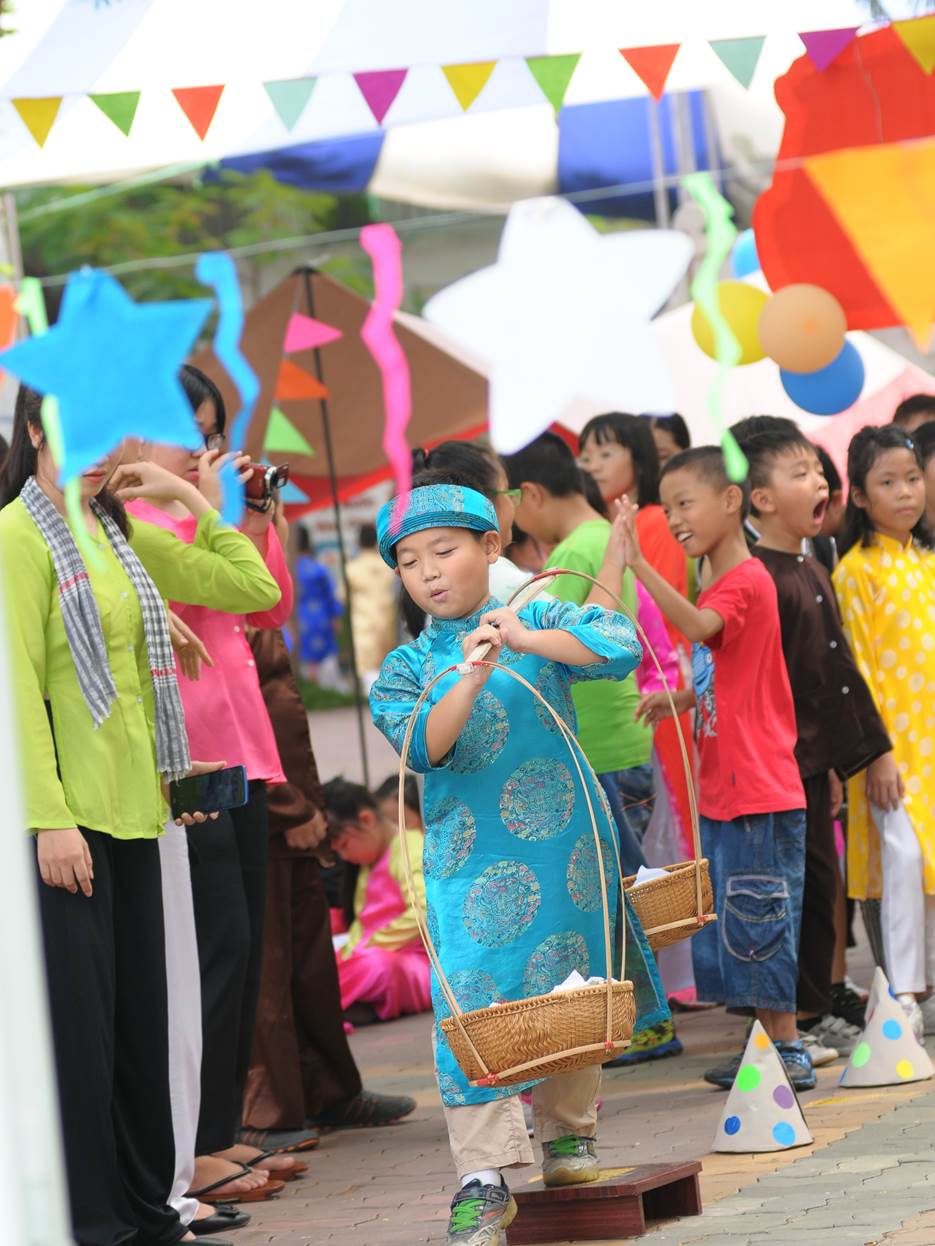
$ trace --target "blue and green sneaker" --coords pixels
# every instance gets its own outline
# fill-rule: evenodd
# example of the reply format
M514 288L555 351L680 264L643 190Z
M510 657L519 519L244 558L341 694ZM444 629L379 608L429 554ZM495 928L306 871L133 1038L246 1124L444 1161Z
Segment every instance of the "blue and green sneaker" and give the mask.
M547 1186L567 1186L586 1183L597 1180L600 1174L595 1139L570 1135L543 1144L543 1183Z
M505 1184L498 1186L482 1184L476 1179L459 1190L452 1201L446 1242L448 1246L501 1246L501 1230L505 1230L513 1221L517 1213L517 1206Z
M679 1055L683 1050L683 1045L676 1035L672 1021L668 1020L657 1025L649 1027L635 1035L629 1047L618 1056L606 1063L604 1067L624 1067Z

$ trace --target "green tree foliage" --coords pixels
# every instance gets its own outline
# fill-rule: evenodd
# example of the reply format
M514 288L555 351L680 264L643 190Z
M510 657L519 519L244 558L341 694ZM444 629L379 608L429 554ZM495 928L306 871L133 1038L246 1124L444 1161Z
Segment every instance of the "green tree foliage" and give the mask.
M214 250L234 250L363 225L370 219L364 196L337 196L284 186L265 171L249 175L223 173L218 179L155 183L88 200L74 207L37 214L34 210L74 195L87 195L88 187L41 188L17 193L25 272L40 278L67 273L85 265L107 268L129 262L166 259ZM118 274L131 295L138 299L172 299L204 295L191 263L149 267ZM271 249L240 260L241 278L248 301L258 292L259 277L264 265L281 261L283 252ZM351 284L360 286L360 274L348 274L342 262L341 280L358 276ZM308 257L308 249L293 251L296 265ZM368 270L366 256L362 256L362 274Z

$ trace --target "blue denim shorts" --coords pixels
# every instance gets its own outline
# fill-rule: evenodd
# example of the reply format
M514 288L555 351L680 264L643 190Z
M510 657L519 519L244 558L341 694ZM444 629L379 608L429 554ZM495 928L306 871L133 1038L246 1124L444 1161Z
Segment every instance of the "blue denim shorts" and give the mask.
M699 1000L724 1002L729 1008L796 1012L798 950L804 876L806 822L804 809L787 812L746 816L727 823L700 818L702 851L709 861L718 920L692 938L693 965Z
M642 839L651 817L655 800L653 766L648 764L597 775L607 797L618 831L622 867L624 875L636 873L640 867L647 864L641 848Z

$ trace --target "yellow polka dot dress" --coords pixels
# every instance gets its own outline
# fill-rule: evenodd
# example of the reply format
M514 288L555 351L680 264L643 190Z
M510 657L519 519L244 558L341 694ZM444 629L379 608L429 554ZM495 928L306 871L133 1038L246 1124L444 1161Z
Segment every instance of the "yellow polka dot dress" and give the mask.
M848 639L893 743L894 753L906 790L905 805L923 852L925 892L935 895L935 555L913 543L903 547L897 540L877 534L871 547L854 546L840 562L833 576ZM853 898L880 898L882 879L880 844L866 798L864 772L848 782L848 892Z

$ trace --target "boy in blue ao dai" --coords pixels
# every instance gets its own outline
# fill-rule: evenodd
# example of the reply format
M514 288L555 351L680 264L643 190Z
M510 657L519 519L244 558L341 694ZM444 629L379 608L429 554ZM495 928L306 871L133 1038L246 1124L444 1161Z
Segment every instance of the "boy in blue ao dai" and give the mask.
M585 978L608 976L597 849L587 805L568 746L543 706L505 670L476 667L467 675L451 669L418 713L408 762L425 776L425 872L428 930L455 998L463 1012L548 992L576 970ZM459 665L478 643L492 643L491 660L524 676L574 729L571 684L581 680L626 678L639 663L642 651L628 619L597 607L533 601L516 614L488 596L487 569L500 552L494 508L481 494L457 484L440 483L413 488L403 520L393 525L393 502L380 513L380 552L399 572L406 590L431 616L423 634L389 654L370 696L374 722L398 751L419 695L438 673ZM525 1086L470 1086L436 1025L436 1067L455 1165L462 1185L453 1203L448 1242L454 1246L485 1246L494 1242L516 1212L500 1170L533 1161L518 1094ZM543 1146L545 1180L552 1185L592 1180L598 1175L594 1141L600 1068L596 1066L538 1082L533 1092L536 1134ZM652 958L641 935L627 924L638 957L628 953L627 977L635 977L652 1022L665 1013ZM612 930L617 900L615 855L599 786L587 779L602 839L601 846ZM436 982L432 983L436 1020L450 1014Z

